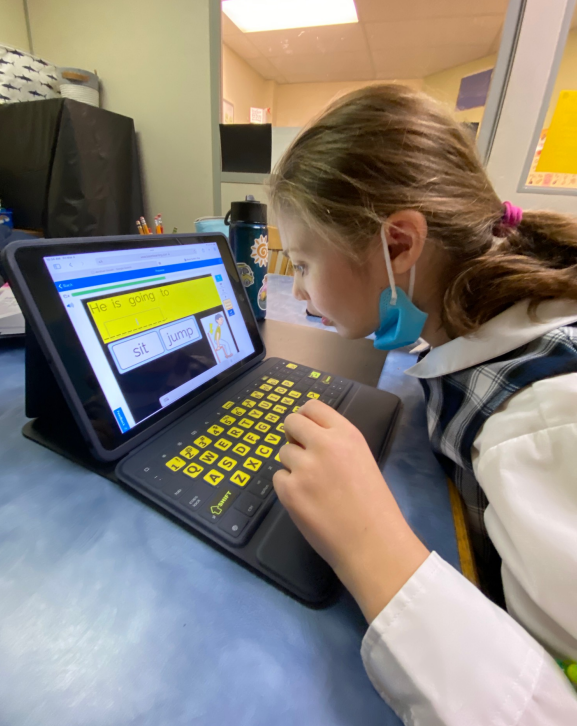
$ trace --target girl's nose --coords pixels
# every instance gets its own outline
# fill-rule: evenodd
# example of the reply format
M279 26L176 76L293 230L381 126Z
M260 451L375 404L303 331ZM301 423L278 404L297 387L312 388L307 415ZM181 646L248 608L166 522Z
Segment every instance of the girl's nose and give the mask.
M304 301L309 299L307 294L301 286L298 279L296 274L293 281L293 288L292 293L294 298L300 301Z

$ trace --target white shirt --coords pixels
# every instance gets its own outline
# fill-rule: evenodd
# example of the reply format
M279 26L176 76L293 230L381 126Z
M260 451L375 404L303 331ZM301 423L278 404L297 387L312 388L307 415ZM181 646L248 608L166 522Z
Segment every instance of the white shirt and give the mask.
M577 372L537 382L514 395L488 419L475 440L472 453L474 472L490 503L484 515L487 530L502 559L502 576L508 614L491 602L467 580L433 552L371 624L362 644L363 663L375 688L407 724L434 726L577 726L577 695L551 655L577 660ZM527 303L519 303L482 326L474 336L461 337L435 349L406 373L421 378L435 377L467 368L509 352L551 330L577 321L577 302L551 301L538 306L538 324L529 319Z

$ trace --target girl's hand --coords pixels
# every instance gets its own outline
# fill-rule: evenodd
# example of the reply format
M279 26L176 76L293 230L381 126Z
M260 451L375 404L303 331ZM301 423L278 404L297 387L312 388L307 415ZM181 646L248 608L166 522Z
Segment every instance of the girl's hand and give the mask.
M280 450L280 460L286 468L274 474L274 486L279 498L306 539L333 569L358 602L367 620L371 622L425 560L429 553L405 521L360 431L334 410L317 400L310 400L295 414L289 415L284 424L289 443Z

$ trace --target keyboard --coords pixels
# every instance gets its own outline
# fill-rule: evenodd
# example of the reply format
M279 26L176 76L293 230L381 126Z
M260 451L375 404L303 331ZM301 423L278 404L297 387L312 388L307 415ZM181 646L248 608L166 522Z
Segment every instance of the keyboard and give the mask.
M231 387L232 394L220 394L213 413L201 417L193 412L158 438L151 446L150 458L137 469L138 481L154 492L154 496L225 542L234 546L246 545L276 499L272 481L273 475L282 465L279 458L279 450L286 442L283 420L310 399L318 399L336 409L352 385L351 381L289 361L275 359L275 363L267 370L266 362L258 368L258 377L238 391L238 387Z

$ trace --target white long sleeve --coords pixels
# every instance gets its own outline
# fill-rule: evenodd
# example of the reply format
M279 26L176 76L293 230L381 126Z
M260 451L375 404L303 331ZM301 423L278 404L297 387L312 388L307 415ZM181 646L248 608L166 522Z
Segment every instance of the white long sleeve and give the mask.
M502 409L489 418L474 444L474 470L490 502L485 515L488 531L503 560L503 581L509 614L497 607L434 552L372 623L363 641L362 658L374 686L407 724L458 726L540 726L544 724L577 725L577 696L562 671L543 647L553 654L577 659L577 373L541 381L513 396Z

